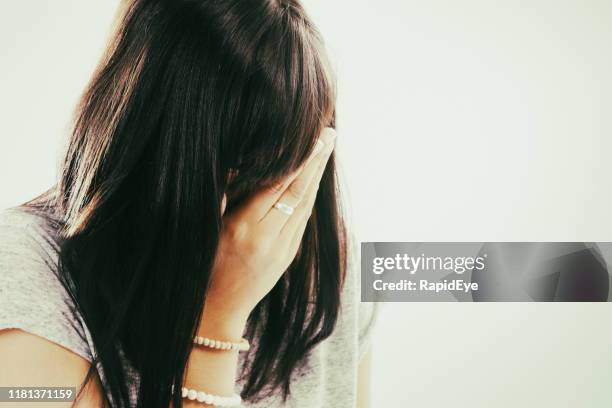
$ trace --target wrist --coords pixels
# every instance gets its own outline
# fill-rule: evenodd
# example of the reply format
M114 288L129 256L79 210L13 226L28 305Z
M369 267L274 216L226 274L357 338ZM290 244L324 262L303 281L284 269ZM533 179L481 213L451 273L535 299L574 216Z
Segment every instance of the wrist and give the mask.
M204 309L197 333L200 336L221 340L231 340L235 341L241 339L247 324L248 314L235 310L228 310L227 307L221 307L213 301L205 301Z

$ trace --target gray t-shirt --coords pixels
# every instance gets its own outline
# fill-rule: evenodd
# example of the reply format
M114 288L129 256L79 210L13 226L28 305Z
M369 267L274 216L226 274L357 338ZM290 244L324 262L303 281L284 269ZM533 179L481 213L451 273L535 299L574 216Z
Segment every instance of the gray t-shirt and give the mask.
M57 263L57 232L42 217L18 208L0 211L0 329L16 328L47 339L68 349L90 362L95 351L87 328L55 274ZM372 304L359 302L359 283L358 264L355 260L357 253L352 253L343 293L342 306L336 328L333 334L314 349L307 358L306 364L294 373L290 397L284 406L280 396L273 396L254 404L244 403L244 407L291 407L308 408L312 407L351 408L356 406L358 363L370 344L372 327L376 314ZM241 357L240 365L245 364Z

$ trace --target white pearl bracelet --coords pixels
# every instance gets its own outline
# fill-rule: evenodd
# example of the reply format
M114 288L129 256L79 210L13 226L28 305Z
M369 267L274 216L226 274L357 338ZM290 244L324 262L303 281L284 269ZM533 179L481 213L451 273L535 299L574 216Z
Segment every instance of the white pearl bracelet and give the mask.
M240 395L236 394L232 396L228 397L214 395L188 388L182 386L181 390L181 394L182 398L185 398L190 400L195 401L218 407L237 407L241 406L242 402Z
M211 339L206 337L196 336L193 340L195 344L214 349L223 350L232 350L245 351L249 350L250 346L247 340L243 338L238 342L227 341L223 341Z
M219 350L230 350L247 351L249 348L249 342L245 339L240 340L239 342L231 341L225 341L210 339L207 337L195 336L193 339L193 343L197 345Z

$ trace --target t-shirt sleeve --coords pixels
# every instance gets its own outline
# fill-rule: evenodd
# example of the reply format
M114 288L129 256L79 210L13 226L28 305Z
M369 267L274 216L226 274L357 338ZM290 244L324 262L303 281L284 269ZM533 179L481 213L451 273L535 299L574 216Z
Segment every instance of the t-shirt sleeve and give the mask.
M92 359L84 328L76 310L72 305L71 299L56 275L57 261L57 250L52 239L41 225L40 217L28 213L23 210L5 210L0 213L0 329L19 329L46 339L74 352L89 361Z
M378 313L378 304L373 302L361 302L361 282L360 253L358 244L354 235L349 235L348 246L349 257L348 262L349 273L353 274L355 278L355 292L357 308L358 353L359 361L367 352L371 346L374 329Z
M367 352L371 346L375 323L378 312L378 308L377 303L371 303L361 302L359 305L359 333L358 337L359 349L359 361Z

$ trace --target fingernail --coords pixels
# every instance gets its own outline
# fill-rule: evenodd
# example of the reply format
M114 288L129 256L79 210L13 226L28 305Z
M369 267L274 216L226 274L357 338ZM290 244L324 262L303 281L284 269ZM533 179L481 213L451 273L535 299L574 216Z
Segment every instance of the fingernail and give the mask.
M316 154L321 151L324 146L324 143L319 139L318 139L313 149L313 154Z
M323 134L321 138L324 139L326 144L329 145L333 144L336 137L336 133L334 129L332 128L325 128L323 132Z
M333 142L336 138L337 134L335 130L336 129L330 128L331 138L331 139Z

